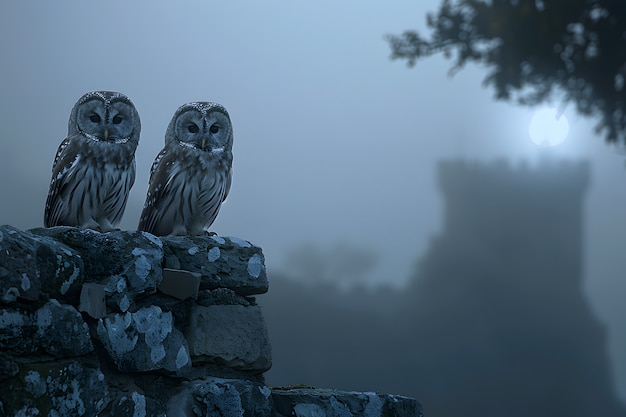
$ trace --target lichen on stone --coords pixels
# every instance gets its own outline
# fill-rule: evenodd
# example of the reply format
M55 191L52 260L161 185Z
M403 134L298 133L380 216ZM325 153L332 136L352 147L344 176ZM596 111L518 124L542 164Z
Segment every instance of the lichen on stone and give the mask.
M208 251L207 256L209 262L213 262L220 258L220 251L219 247L213 247Z
M258 278L261 272L264 268L264 264L262 259L260 255L258 254L254 254L248 261L247 268L248 274L254 278Z
M25 273L22 274L21 287L23 291L27 291L30 289L31 285L30 279L29 279L27 274Z
M127 313L114 315L112 321L110 318L100 319L98 323L97 331L101 339L107 341L106 346L115 359L120 358L127 353L134 349L138 340L138 335L132 331L127 331L132 323L132 318L131 313Z
M152 265L151 264L146 257L146 251L141 248L135 248L132 252L133 255L137 257L135 261L135 272L136 276L145 281L152 269Z
M210 236L210 238L216 242L221 245L224 245L225 243L225 239L221 237L217 236Z
M229 240L234 244L241 247L245 248L249 248L252 246L251 243L246 240L241 239L236 237L229 237Z

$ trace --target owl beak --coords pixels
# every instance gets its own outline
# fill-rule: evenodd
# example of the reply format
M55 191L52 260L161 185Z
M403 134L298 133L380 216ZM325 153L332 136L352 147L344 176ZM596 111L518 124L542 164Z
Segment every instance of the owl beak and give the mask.
M109 134L109 130L107 129L105 129L104 132L104 140L107 141L108 141Z
M208 139L204 138L202 140L202 149L205 150L206 150L207 140Z

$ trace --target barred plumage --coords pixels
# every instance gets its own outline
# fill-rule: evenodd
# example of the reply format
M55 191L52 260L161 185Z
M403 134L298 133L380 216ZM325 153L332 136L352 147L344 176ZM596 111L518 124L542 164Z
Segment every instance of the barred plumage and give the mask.
M177 110L168 126L165 137L165 146L156 158L152 166L147 197L141 216L138 229L160 236L169 235L201 235L206 233L217 216L222 203L227 197L231 185L232 173L232 157L233 131L229 115L224 107L216 103L204 102L196 102L183 105Z
M120 93L107 91L92 91L83 95L73 107L68 124L68 135L59 146L52 166L52 177L44 214L44 226L49 227L62 225L88 228L106 232L112 230L119 224L125 208L129 192L135 180L135 151L138 144L141 126L138 113L129 98Z

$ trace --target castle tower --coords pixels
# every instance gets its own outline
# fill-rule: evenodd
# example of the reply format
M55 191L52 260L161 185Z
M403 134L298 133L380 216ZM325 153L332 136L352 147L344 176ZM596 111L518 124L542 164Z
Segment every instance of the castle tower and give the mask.
M420 264L407 300L406 314L414 319L411 331L421 336L421 342L412 353L417 376L413 392L420 392L427 414L451 416L523 416L527 415L610 416L625 416L626 412L615 396L607 354L605 330L595 317L583 292L582 284L583 240L583 203L590 176L588 163L547 160L533 166L514 167L502 162L483 165L459 161L442 162L438 168L439 184L444 197L445 213L443 229Z
M501 268L509 279L538 279L549 276L544 284L553 283L561 289L563 285L580 286L582 272L583 216L583 202L590 178L590 170L587 162L544 160L535 166L521 165L515 168L503 161L485 165L460 161L441 162L438 167L439 185L445 200L444 235L446 239L464 241L470 239L476 251L482 251L494 268Z

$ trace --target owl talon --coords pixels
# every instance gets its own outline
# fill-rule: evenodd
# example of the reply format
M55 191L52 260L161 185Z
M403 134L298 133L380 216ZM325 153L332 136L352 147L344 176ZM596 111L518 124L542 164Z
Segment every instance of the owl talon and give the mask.
M90 230L95 231L99 233L102 233L102 229L100 225L94 221L91 221L91 222L80 225L79 227L82 229Z

